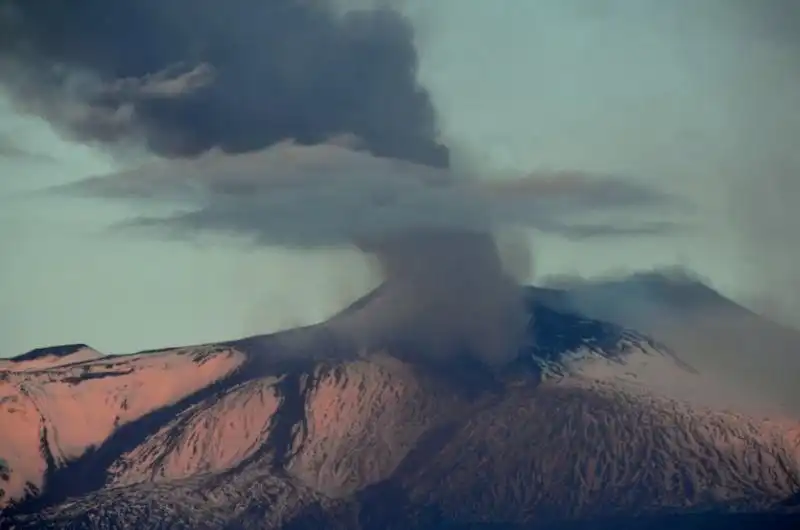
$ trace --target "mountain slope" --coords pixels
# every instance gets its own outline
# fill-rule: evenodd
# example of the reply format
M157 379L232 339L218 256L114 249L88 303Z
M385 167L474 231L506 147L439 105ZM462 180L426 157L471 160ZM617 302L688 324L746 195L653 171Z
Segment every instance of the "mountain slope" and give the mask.
M480 522L526 524L668 514L781 510L800 490L800 424L743 411L728 393L662 345L633 330L559 310L537 301L537 293L529 291L529 343L512 364L492 368L466 358L448 361L386 347L363 351L329 324L217 345L98 359L33 371L1 372L5 391L25 413L0 408L0 426L12 435L0 442L0 454L10 467L6 501L13 501L0 518L21 528L320 528L422 528L434 523L469 524ZM370 303L354 305L349 311L367 311Z
M38 369L43 369L82 362L102 357L101 353L84 344L73 344L61 346L38 348L9 360L4 359L0 360L0 370L17 371L30 371Z
M107 443L112 436L129 424L177 402L228 374L246 359L242 353L230 350L212 354L199 348L125 357L104 357L64 364L71 355L42 367L42 357L14 359L14 371L0 371L0 429L4 434L0 440L0 454L9 467L8 478L1 486L0 504L40 492L50 476L90 451Z
M800 387L795 378L800 371L800 332L773 322L724 297L698 280L685 273L667 271L637 274L629 277L599 281L576 280L558 282L562 289L539 289L538 298L563 311L575 312L637 330L658 340L681 354L682 358L703 372L731 382L752 406L759 400L778 406L786 413L800 416Z

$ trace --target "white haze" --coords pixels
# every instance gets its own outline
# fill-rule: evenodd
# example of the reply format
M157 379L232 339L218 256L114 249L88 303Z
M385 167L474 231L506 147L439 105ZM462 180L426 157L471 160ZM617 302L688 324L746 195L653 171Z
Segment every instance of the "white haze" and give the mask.
M660 264L689 266L727 294L755 304L790 322L800 323L800 275L796 266L800 253L800 211L794 204L800 197L800 31L800 6L792 0L668 0L541 0L534 2L483 2L479 0L410 1L406 4L422 29L423 83L432 90L442 118L446 138L460 147L463 163L501 170L524 168L570 169L631 175L668 187L693 199L705 228L689 237L674 238L669 244L654 238L629 239L608 250L606 242L571 243L538 237L536 261L539 274L559 273L594 274L603 268L614 273Z

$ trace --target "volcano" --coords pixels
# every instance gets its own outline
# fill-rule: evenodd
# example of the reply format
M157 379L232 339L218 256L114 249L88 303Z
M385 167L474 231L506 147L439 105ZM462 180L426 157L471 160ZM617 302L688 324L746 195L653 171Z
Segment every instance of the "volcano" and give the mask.
M695 355L714 339L690 342L708 330L690 311L706 312L710 306L748 321L750 332L779 337L782 347L800 344L796 332L776 327L691 281L639 279L588 287L525 288L526 342L513 362L490 366L469 355L438 357L397 336L365 338L375 307L393 296L387 284L322 324L233 341L124 355L103 355L85 345L41 349L0 363L0 528L380 529L389 528L749 528L800 528L800 423L787 411L754 403L737 383L708 370L709 358ZM647 321L642 311L625 311L627 288L656 285ZM685 333L673 339L678 314Z

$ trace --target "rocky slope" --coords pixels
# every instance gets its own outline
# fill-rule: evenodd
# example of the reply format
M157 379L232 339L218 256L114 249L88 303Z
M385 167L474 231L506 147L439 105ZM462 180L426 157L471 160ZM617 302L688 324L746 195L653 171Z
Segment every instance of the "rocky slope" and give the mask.
M3 490L0 528L424 528L491 523L503 528L556 524L624 526L633 517L692 517L691 524L718 523L722 513L788 513L800 493L800 423L747 408L734 391L683 362L670 349L632 330L539 303L540 293L530 293L529 343L513 364L493 369L466 358L446 361L390 345L363 350L337 331L336 322L228 343L121 356L70 356L42 349L0 367L0 486Z

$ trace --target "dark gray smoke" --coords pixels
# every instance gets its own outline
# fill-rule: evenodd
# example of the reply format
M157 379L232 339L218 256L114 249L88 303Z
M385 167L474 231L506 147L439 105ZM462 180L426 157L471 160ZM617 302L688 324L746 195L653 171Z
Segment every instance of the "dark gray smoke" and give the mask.
M0 80L27 109L39 113L83 140L116 141L137 135L153 153L169 157L193 156L215 147L231 153L253 151L286 139L310 145L345 135L358 137L365 148L376 154L437 166L448 166L448 150L437 142L436 118L428 93L417 84L417 56L412 25L399 13L383 8L356 10L341 14L325 0L232 0L222 3L210 0L57 0L51 1L3 0L0 12Z
M673 210L672 197L618 178L573 174L533 174L507 182L473 181L456 172L372 155L336 145L301 146L285 142L257 152L233 155L214 152L192 159L164 160L125 171L92 178L58 189L65 192L135 201L178 201L181 211L132 219L119 228L140 230L153 234L183 237L219 233L243 237L257 245L312 248L352 245L375 256L386 283L361 311L348 312L336 321L336 328L366 350L390 345L440 359L467 354L491 364L502 364L515 356L527 321L516 279L525 278L531 267L527 238L520 234L515 238L507 229L535 230L571 238L613 238L636 234L670 233L681 226L653 225L640 213ZM626 213L624 224L605 221L598 213ZM495 231L508 238L501 249L492 236Z
M627 188L565 177L553 182L519 181L491 188L464 181L448 170L448 150L438 142L436 116L428 93L417 84L417 58L412 27L403 16L385 7L340 13L326 0L54 0L50 1L6 0L0 15L0 80L22 106L82 139L105 142L144 141L150 152L170 160L93 182L149 199L170 196L196 203L196 210L148 224L186 231L218 230L254 236L258 243L308 247L353 244L377 257L388 287L359 317L341 325L362 338L402 337L423 352L443 356L464 352L496 364L514 357L526 320L516 284L506 271L492 235L495 228L517 223L583 238L627 231L600 221L581 225L557 219L556 213L571 209L592 210L609 203L637 203L647 198ZM524 200L533 196L548 197L547 205Z

